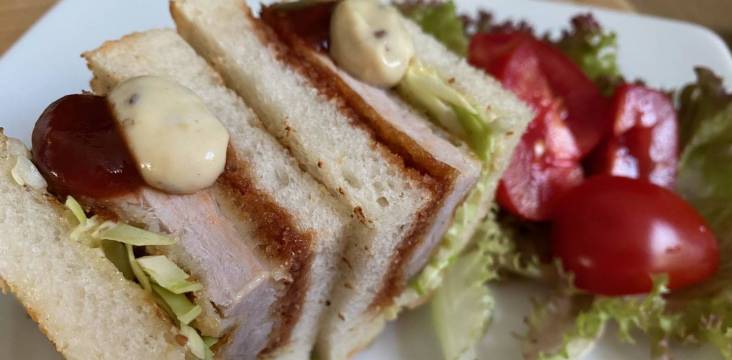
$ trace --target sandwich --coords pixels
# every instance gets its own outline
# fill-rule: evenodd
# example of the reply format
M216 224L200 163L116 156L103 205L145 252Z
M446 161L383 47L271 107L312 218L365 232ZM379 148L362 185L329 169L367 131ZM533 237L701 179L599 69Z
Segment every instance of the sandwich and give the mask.
M128 35L82 55L92 73L91 92L65 96L49 106L35 126L31 153L16 140L2 137L3 203L18 204L19 211L1 219L0 226L9 236L0 239L0 277L4 288L14 292L64 356L74 358L308 359L346 359L366 347L401 310L423 304L450 274L446 271L469 245L484 219L489 218L497 183L532 113L492 79L467 64L390 7L362 0L340 2L279 4L264 8L259 19L239 0L175 0L169 5L178 30L154 30ZM384 11L386 33L375 38L401 37L396 68L362 74L339 54L335 57L306 41L311 34L298 32L298 15L306 15L326 34L336 12L356 17L362 12ZM35 213L42 214L29 242L20 230Z
M322 184L362 223L364 231L350 240L339 270L341 275L332 292L332 304L325 314L315 353L321 359L347 359L369 344L400 308L418 305L437 288L448 264L467 246L481 221L488 215L498 180L511 157L511 152L531 117L531 112L497 83L456 56L391 7L366 0L282 3L263 8L258 18L239 0L172 0L171 11L179 33L222 75L226 82L259 115L266 129L294 154L300 165Z
M95 94L68 95L48 107L34 129L32 158L13 141L4 139L4 171L2 197L7 209L19 208L17 216L4 217L0 273L7 288L15 292L60 351L68 358L222 358L307 358L310 353L349 227L335 200L317 182L301 171L287 151L262 129L258 119L239 98L223 86L220 77L172 30L161 30L129 35L83 55L94 75L91 86ZM40 217L41 223L33 227L35 243L26 240L27 219ZM32 183L47 183L50 193L66 203L74 218L68 219L62 205L41 186L29 188Z

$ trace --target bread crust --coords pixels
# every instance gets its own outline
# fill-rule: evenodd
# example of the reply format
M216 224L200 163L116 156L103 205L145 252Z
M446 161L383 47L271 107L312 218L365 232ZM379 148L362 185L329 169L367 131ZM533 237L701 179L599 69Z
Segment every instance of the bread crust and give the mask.
M259 354L266 355L286 344L294 327L300 316L305 298L305 293L310 284L310 276L309 271L313 258L312 246L314 234L308 231L300 231L292 217L285 209L277 205L275 201L266 193L260 190L250 181L251 177L246 162L237 158L233 151L229 150L227 154L226 169L219 181L230 189L232 197L237 207L241 212L241 216L247 217L254 221L259 237L270 241L263 244L263 252L266 256L279 260L283 265L290 277L282 294L276 302L274 311L279 319L269 337L268 344Z

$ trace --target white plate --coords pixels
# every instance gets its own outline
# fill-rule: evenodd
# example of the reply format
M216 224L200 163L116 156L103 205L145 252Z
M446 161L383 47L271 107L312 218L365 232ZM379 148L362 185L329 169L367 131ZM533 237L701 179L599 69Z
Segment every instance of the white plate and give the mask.
M19 137L28 143L33 125L38 116L49 103L61 96L87 89L90 75L79 55L84 50L92 49L109 39L115 39L129 32L173 25L167 14L167 1L133 0L120 1L106 0L65 0L58 4L0 59L0 108L3 114L0 124L10 136ZM693 66L704 65L723 75L728 86L732 83L732 57L722 41L709 30L690 24L575 6L543 2L511 0L463 0L458 5L463 12L469 12L481 7L491 10L500 18L526 19L541 31L550 31L555 34L561 29L567 27L569 18L579 12L593 11L602 24L618 33L620 45L620 63L623 73L630 78L643 78L651 85L667 88L677 87L693 79ZM499 312L496 319L480 348L481 358L506 359L520 359L517 342L512 334L523 332L522 318L529 308L529 298L541 292L536 286L520 282L495 287ZM379 359L440 359L440 351L430 327L429 318L425 310L403 316L385 332L373 346L358 356L358 360ZM0 296L0 359L25 359L44 360L61 358L15 300L8 296ZM609 333L586 359L648 358L647 348L641 340L640 346L620 345ZM679 358L716 359L715 352L708 349L684 351Z

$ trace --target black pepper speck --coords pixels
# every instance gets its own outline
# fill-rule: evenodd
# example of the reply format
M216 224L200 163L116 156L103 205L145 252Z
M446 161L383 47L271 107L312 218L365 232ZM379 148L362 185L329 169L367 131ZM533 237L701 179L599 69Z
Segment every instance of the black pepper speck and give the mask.
M127 102L128 102L129 105L135 105L139 99L139 95L138 94L134 94L130 96Z

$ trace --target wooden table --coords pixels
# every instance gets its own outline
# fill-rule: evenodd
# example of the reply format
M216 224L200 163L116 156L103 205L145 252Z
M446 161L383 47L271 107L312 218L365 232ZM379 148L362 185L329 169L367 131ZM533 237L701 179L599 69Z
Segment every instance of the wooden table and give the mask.
M677 18L696 22L710 27L716 30L732 44L732 0L555 0L598 5L628 11L636 11L645 13ZM50 7L58 0L0 0L0 55L29 27ZM88 0L92 1L120 1L118 0ZM149 0L153 1L166 1L164 0Z

